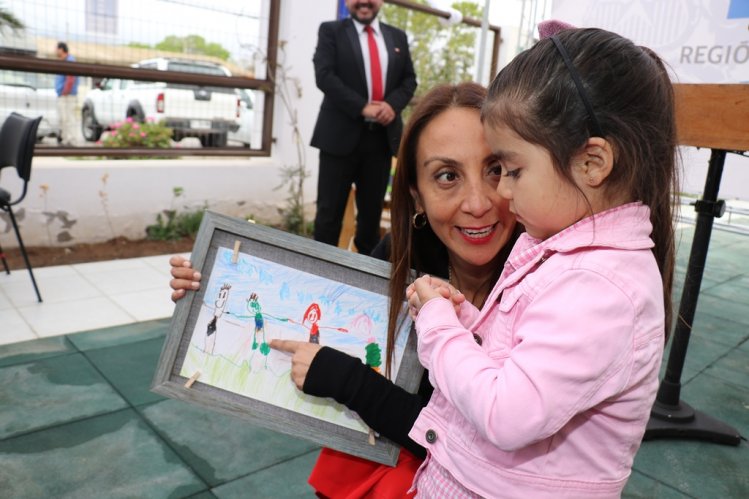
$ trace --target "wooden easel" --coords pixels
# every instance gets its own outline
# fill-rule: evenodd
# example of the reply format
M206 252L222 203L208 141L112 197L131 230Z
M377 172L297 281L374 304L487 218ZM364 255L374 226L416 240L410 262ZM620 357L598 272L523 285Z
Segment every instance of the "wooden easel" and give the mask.
M355 196L356 188L352 185L348 198L342 222L342 227L337 247L351 251L356 251L354 240L356 225L356 217Z
M680 400L681 385L680 380L685 360L709 245L714 218L720 218L725 210L725 202L717 199L726 155L729 152L749 152L749 84L675 84L678 141L682 145L711 148L711 154L707 176L702 198L694 203L697 214L696 226L681 299L665 376L661 382L645 435L645 440L664 437L693 438L707 440L722 444L739 445L741 437L736 429L697 410Z

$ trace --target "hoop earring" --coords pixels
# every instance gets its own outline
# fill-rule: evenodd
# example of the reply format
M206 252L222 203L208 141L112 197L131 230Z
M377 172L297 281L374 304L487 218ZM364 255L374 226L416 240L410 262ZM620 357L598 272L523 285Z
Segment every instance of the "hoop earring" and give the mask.
M413 228L419 230L426 226L427 222L427 215L423 212L418 212L413 215L412 220L412 224Z

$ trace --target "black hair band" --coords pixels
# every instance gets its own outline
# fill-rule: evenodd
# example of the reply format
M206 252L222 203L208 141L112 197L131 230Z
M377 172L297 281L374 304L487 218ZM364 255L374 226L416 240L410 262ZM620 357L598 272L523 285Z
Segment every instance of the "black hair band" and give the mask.
M597 119L578 72L575 68L571 59L568 53L561 42L555 34L549 37L555 45L561 55L576 86L578 93L586 109L590 122L593 136L604 137L601 126Z

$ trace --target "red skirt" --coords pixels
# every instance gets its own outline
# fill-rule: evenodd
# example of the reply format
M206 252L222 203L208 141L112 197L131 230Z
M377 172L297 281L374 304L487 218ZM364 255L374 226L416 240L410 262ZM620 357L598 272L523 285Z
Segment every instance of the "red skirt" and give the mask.
M412 498L416 494L408 494L414 477L422 461L404 449L401 449L395 468L326 448L323 448L307 482L316 490L318 496L330 499L369 499Z

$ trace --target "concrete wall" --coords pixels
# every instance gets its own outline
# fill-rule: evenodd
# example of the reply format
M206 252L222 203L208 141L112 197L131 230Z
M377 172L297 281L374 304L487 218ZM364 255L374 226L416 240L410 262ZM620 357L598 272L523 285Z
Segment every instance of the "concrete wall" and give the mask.
M107 160L60 158L35 158L27 198L16 208L25 244L30 245L68 245L76 243L106 241L117 235L139 240L145 236L145 226L154 223L157 214L166 209L192 211L207 205L210 209L234 216L252 216L263 222L279 222L278 208L282 206L287 195L286 190L274 190L281 181L279 173L282 166L295 164L297 160L296 142L291 132L289 111L277 97L275 104L272 155L267 158L193 158L174 160ZM280 39L285 48L281 58L289 76L297 80L303 94L291 104L297 114L305 160L311 175L305 182L305 201L310 215L314 213L318 159L317 150L308 146L323 93L315 87L312 62L318 26L321 22L335 18L336 0L284 0L281 6ZM11 247L17 246L7 215L0 212L0 246ZM13 192L21 192L14 171L7 169L2 172L2 186ZM183 188L183 195L177 198L172 195L175 187Z
M145 226L155 223L157 213L168 208L182 212L199 210L204 207L230 215L244 217L251 216L261 221L270 222L279 221L278 209L286 193L272 190L279 183L277 162L270 158L238 159L222 159L200 158L176 160L70 160L62 158L35 158L27 198L15 209L26 245L67 245L76 243L105 241L116 236L138 239L145 237ZM8 248L16 245L7 216L3 212L0 216L0 244ZM20 192L20 186L11 171L5 171L3 185L13 192ZM184 193L176 198L173 191L178 186Z

